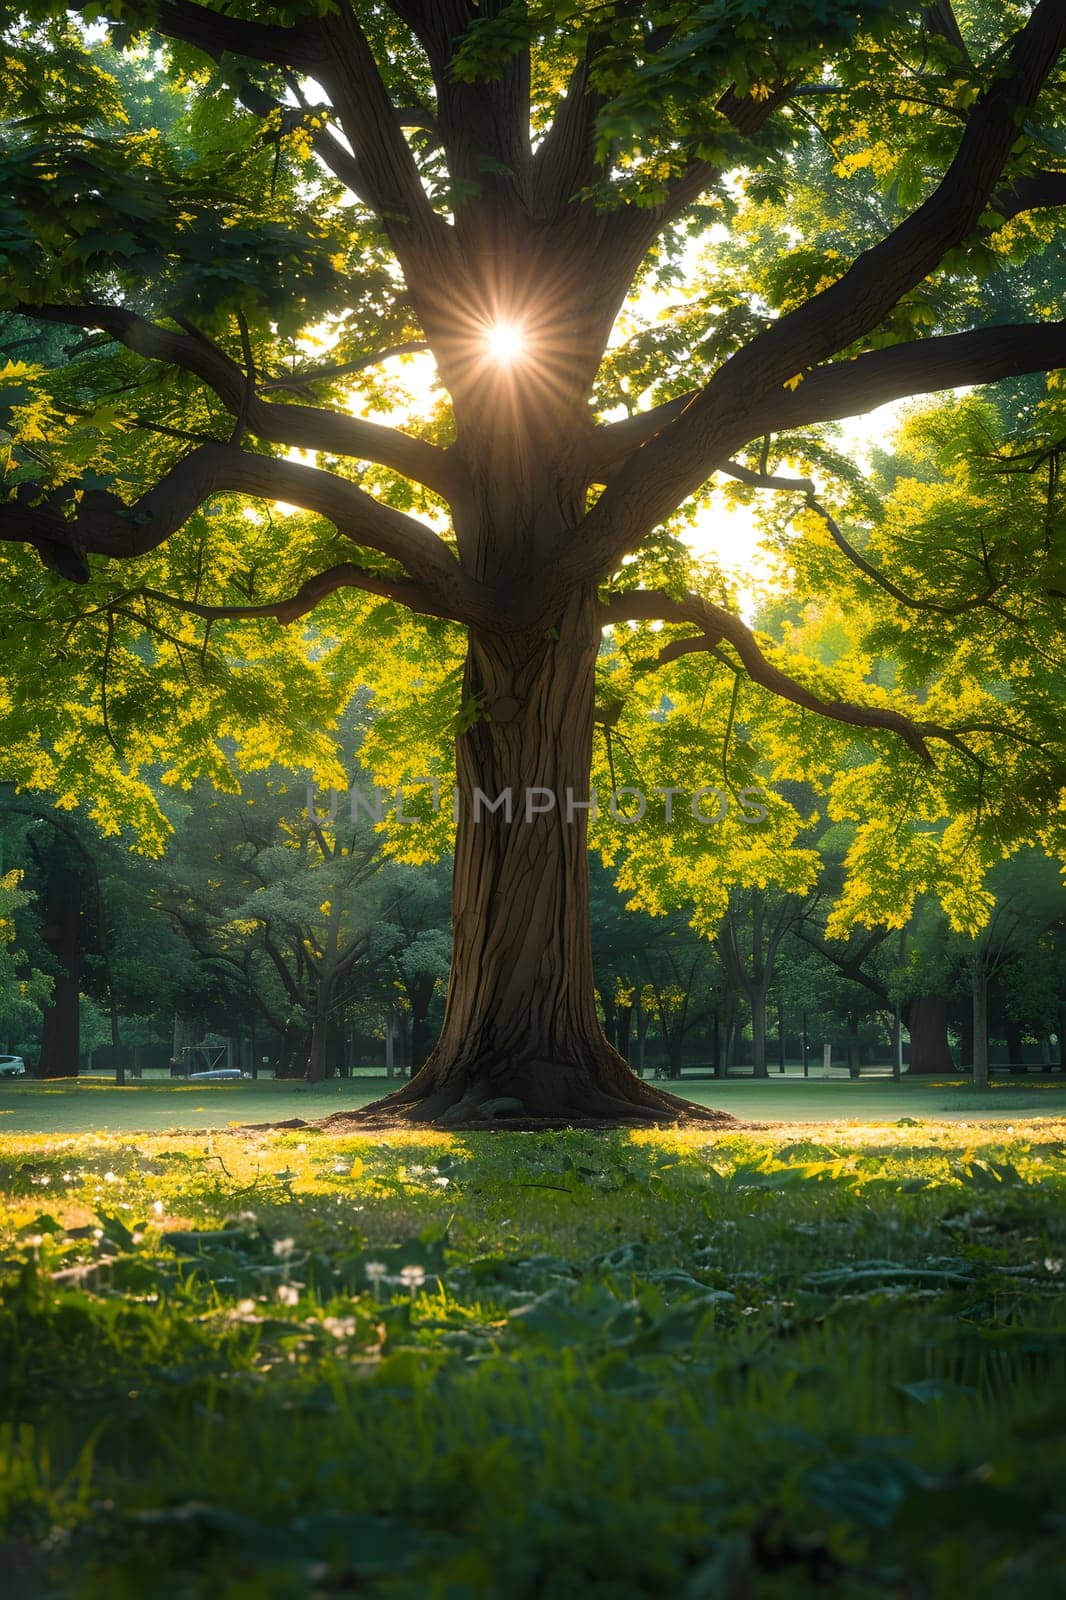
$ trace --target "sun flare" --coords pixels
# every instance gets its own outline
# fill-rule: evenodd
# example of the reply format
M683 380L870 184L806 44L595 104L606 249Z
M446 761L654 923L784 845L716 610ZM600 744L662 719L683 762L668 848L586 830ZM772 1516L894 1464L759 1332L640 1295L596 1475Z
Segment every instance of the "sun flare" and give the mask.
M498 322L489 327L486 334L486 343L490 357L498 364L508 366L521 359L525 351L525 339L523 331L519 325L508 322Z

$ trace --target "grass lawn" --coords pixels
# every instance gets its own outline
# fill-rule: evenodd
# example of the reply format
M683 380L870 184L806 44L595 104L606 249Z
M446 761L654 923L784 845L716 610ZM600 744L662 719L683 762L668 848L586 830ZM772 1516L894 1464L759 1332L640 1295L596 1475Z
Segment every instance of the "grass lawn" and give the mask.
M932 1119L936 1088L921 1085L890 1125L795 1124L735 1132L328 1136L318 1133L45 1133L0 1135L2 1215L0 1567L18 1600L300 1600L343 1593L448 1600L621 1600L625 1597L940 1600L1066 1593L1066 1314L1066 1129L1058 1096L1029 1094L1059 1114L1004 1123ZM329 1109L330 1096L83 1087L35 1105L105 1107L196 1107ZM4 1109L31 1103L31 1090L4 1087ZM754 1085L723 1102L750 1111ZM865 1089L836 1092L850 1112Z
M298 1118L311 1120L347 1106L358 1107L384 1095L395 1085L383 1077L334 1080L314 1086L291 1080L188 1084L168 1078L151 1078L118 1087L109 1079L85 1077L49 1083L0 1079L0 1134L31 1132L131 1132L226 1127L231 1124ZM918 1119L1011 1121L1015 1116L1066 1116L1066 1078L1057 1073L1023 1078L997 1077L988 1093L976 1092L967 1080L901 1080L873 1077L857 1081L769 1077L766 1081L737 1078L721 1081L685 1079L679 1087L695 1102L728 1110L744 1121L843 1122L895 1121L905 1115Z

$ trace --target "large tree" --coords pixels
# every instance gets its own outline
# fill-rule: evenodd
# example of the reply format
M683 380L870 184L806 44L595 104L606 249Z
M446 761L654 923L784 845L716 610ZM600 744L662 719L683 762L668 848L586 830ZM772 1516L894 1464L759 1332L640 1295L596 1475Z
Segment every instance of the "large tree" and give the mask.
M25 363L10 370L23 443L14 492L0 507L0 538L34 549L50 573L96 587L91 627L106 629L82 679L107 680L131 617L203 683L214 648L182 631L189 619L298 621L318 606L328 635L356 625L356 590L464 629L467 648L455 747L460 811L455 853L453 966L442 1036L423 1069L390 1102L419 1118L667 1116L682 1104L636 1077L603 1037L596 1014L588 922L585 810L594 743L597 656L605 627L668 624L661 665L693 652L809 715L903 744L917 763L966 758L996 727L928 720L919 701L845 700L763 643L734 607L686 588L663 555L662 525L721 471L772 487L770 440L901 397L1066 365L1066 322L983 322L976 271L1006 232L1013 250L1047 245L1046 214L1066 200L1059 62L1066 34L1062 0L887 4L882 0L755 0L731 6L548 0L310 0L270 6L118 0L114 4L30 5L6 32L5 291ZM612 422L597 384L616 319L635 286L685 271L693 231L730 223L743 190L791 205L789 271L692 304L676 336L691 375L687 391ZM374 339L431 351L448 404L417 434L352 413L342 383L386 352ZM883 203L853 226L854 258L808 237L799 174L812 139L834 152L826 180L844 189L878 167ZM131 648L102 718L112 743L146 698L152 658ZM205 522L233 494L308 513L269 539L252 521ZM34 326L77 330L64 371L35 399ZM517 817L472 811L476 791L514 794ZM526 818L523 797L534 788L556 796L555 808ZM178 546L162 589L145 557ZM243 691L263 690L253 644ZM40 758L49 772L65 758L61 737ZM862 558L841 538L841 562Z

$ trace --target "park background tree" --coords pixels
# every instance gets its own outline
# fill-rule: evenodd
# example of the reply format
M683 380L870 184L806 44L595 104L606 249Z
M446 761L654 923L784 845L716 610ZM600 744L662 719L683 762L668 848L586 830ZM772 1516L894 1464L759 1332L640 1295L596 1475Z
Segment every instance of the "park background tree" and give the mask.
M840 915L882 922L925 875L963 923L988 912L981 873L1022 837L1059 842L1031 792L1062 770L1045 728L1047 688L1008 706L988 690L915 687L919 666L887 688L853 659L837 672L791 637L776 645L746 624L734 596L701 590L678 534L713 473L781 491L783 466L818 455L818 426L903 396L1048 370L1066 362L1066 326L1046 307L1020 321L986 321L977 286L992 260L1047 249L1062 199L1062 5L753 4L737 17L669 5L315 4L229 10L166 0L150 5L28 6L5 30L5 289L18 356L3 374L13 442L0 537L25 551L7 558L5 624L36 673L34 694L6 711L16 781L88 796L103 827L130 820L157 846L164 830L143 772L160 763L177 783L203 773L220 783L284 750L320 777L338 771L332 721L376 644L417 663L422 719L450 695L461 806L455 853L451 982L441 1038L423 1069L391 1102L417 1118L670 1116L680 1104L634 1077L599 1028L589 939L585 813L472 821L472 791L587 798L594 739L601 636L614 630L616 692L662 669L664 686L703 679L733 784L749 760L733 730L738 689L796 752L794 777L838 767L862 737L868 757L834 783L834 804L863 820ZM751 268L698 275L676 337L685 389L625 406L604 350L633 290L675 280L712 222L733 227ZM421 343L433 353L442 401L410 431L353 412L348 381L388 351ZM911 611L910 568L881 583L813 491L783 479L831 542L832 584L845 591L852 571ZM820 180L846 222L856 195L855 258L821 238L824 206L805 233L802 204ZM1037 581L1046 612L1059 592L1061 516L1052 497ZM771 854L802 828L783 800L736 851ZM938 618L1002 606L1019 574L931 605ZM724 843L701 868L705 919L729 877ZM885 812L904 805L918 824L892 849ZM965 820L968 841L921 826L949 814ZM281 628L315 614L315 642ZM825 144L832 167L800 158ZM56 328L71 332L54 364Z

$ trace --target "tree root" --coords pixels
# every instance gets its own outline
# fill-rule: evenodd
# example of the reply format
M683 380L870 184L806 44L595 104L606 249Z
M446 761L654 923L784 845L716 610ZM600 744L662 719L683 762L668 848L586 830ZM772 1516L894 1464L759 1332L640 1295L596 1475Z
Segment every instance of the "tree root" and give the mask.
M401 1089L359 1110L334 1113L317 1124L322 1127L371 1128L426 1126L447 1130L486 1129L521 1131L557 1128L736 1126L738 1120L726 1112L700 1106L643 1082L612 1052L591 1071L568 1063L541 1061L471 1063L445 1073L431 1058L426 1067Z

